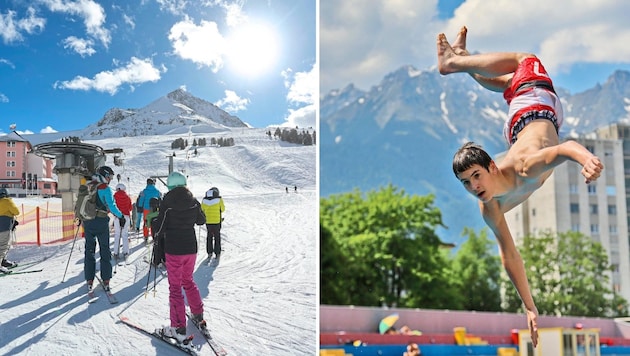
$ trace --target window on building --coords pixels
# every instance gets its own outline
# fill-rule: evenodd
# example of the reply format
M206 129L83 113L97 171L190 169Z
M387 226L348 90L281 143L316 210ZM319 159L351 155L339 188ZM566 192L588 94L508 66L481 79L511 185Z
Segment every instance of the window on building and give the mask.
M590 184L587 186L588 192L590 195L595 195L597 191L596 190L596 186L591 184Z
M571 203L570 206L570 213L579 213L579 204L575 203Z
M615 196L616 194L616 187L614 186L606 186L606 192L608 196Z
M617 234L617 225L609 225L609 233L613 234ZM611 237L611 242L613 242L613 237Z
M532 209L532 216L536 216L536 209L534 209L536 208Z
M578 224L572 224L571 229L574 232L579 232L580 230L580 225Z
M577 194L578 192L578 185L573 183L569 185L569 190L570 194Z
M596 204L590 204L589 208L590 214L598 214L598 205Z
M7 141L7 147L15 147L16 143L15 141Z
M591 233L599 233L599 225L597 224L592 224L591 223L590 228Z
M617 213L616 205L608 205L608 214L611 215L616 215Z

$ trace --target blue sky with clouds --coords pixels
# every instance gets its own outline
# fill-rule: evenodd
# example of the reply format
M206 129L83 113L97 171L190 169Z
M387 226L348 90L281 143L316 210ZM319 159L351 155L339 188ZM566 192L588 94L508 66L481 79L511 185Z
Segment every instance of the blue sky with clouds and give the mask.
M405 65L412 65L418 69L424 70L436 66L436 35L443 31L449 40L453 40L463 24L468 27L468 49L472 52L516 51L533 53L540 57L553 79L556 86L578 93L605 81L617 69L630 71L630 46L624 45L630 41L630 27L627 17L630 12L630 2L614 0L585 1L575 0L531 0L527 1L497 0L398 0L394 2L386 0L348 0L340 2L333 0L320 0L320 95L352 83L360 89L367 90L379 84L385 75Z
M16 123L19 132L65 131L79 129L97 121L111 108L140 108L176 89L184 87L192 95L213 103L255 127L283 124L305 126L315 126L315 104L318 92L318 77L316 61L316 0L197 0L137 0L123 1L101 0L6 0L0 6L0 128L0 132L8 132L10 124Z

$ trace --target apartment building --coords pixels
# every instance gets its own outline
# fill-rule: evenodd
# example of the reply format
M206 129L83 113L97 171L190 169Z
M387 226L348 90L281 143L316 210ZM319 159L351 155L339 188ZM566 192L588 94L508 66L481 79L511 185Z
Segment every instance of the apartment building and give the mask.
M30 142L13 130L8 134L0 136L0 186L7 188L11 196L44 195L51 196L57 194L57 183L56 179L53 175L54 160L35 155L32 151L32 146Z
M613 289L630 302L630 247L628 228L628 194L626 181L630 174L626 175L626 167L630 168L630 150L624 150L624 141L614 138L602 138L593 133L593 138L576 140L601 159L605 167L603 174L596 182L585 184L580 165L574 162L567 162L557 166L543 186L530 196L526 202L508 212L505 216L516 243L525 236L545 231L560 232L575 231L591 237L595 241L600 242L606 251L613 270L609 276Z

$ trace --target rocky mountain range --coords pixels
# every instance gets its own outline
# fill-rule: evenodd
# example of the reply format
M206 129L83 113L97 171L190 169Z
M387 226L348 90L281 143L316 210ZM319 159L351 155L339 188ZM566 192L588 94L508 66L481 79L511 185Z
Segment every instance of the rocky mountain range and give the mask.
M362 191L376 190L390 183L410 194L435 194L435 205L442 211L445 228L437 231L443 241L460 243L463 227L469 227L478 230L485 226L480 218L475 197L468 195L451 171L452 154L465 142L474 141L484 146L492 156L508 148L501 131L507 115L507 106L501 94L487 91L465 74L442 76L435 69L420 71L411 66L404 66L384 77L382 81L367 91L359 90L351 84L341 90L331 91L320 100L320 196L351 191L356 188ZM560 133L561 138L584 134L606 124L629 119L628 106L630 99L630 72L616 71L605 82L581 93L573 94L561 88L555 87L564 105L565 121Z
M172 130L180 130L184 127L203 125L214 127L218 130L227 127L249 127L237 117L229 114L215 105L202 99L196 97L182 89L177 89L139 109L129 109L113 108L107 111L99 121L90 125L80 132L83 139L117 137L121 135L125 136L135 136L154 135L168 133Z

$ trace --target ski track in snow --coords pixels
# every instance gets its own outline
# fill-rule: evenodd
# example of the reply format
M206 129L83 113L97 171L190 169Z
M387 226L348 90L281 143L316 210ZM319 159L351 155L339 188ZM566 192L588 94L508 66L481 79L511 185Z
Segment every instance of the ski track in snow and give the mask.
M197 267L194 273L205 307L205 316L214 339L231 355L307 355L316 353L317 270L318 208L319 200L315 187L315 148L292 147L267 138L254 130L225 135L236 138L236 148L199 147L199 157L184 159L185 154L177 151L175 170L185 168L190 175L189 187L199 200L212 184L220 187L226 206L222 245L224 251L219 263L205 264L206 226L197 227L198 246ZM89 304L83 275L84 239L78 238L70 257L72 240L61 244L38 246L19 245L11 248L8 258L24 263L43 260L27 269L44 268L43 272L0 277L0 355L164 355L177 354L176 350L121 323L117 316L122 315L150 330L169 324L168 280L161 272L148 274L148 250L141 237L131 232L130 254L127 265L117 266L110 285L120 303L111 305L101 287L96 288L97 302ZM113 167L127 177L128 191L132 198L145 186L146 173L159 174L166 170L165 157L174 151L164 145L182 134L171 137L148 137L137 143L138 138L121 138L89 142L108 148L125 146L125 167ZM188 332L195 335L194 344L201 347L200 355L213 355L209 345L189 321ZM62 278L69 260L68 270L63 283ZM293 184L298 185L298 193L293 192ZM285 193L285 185L291 189Z

